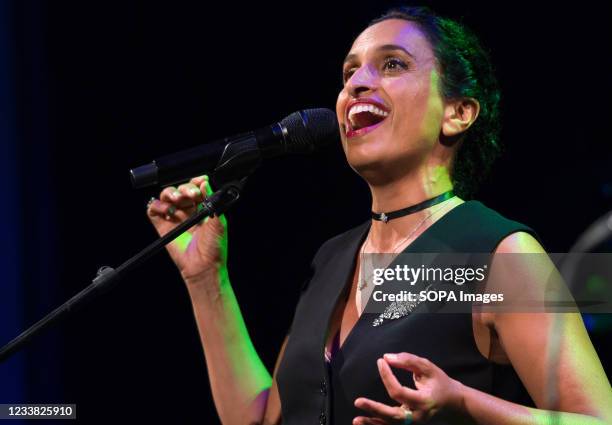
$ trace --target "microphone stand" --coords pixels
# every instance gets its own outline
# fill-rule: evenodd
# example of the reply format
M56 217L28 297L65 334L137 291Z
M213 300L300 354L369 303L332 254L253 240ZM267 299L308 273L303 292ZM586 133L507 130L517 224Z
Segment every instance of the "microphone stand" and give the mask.
M101 267L92 283L30 327L0 349L0 362L5 360L27 343L30 339L61 319L65 317L71 312L81 307L96 297L112 288L129 271L141 265L171 242L190 228L202 221L207 216L217 216L223 213L239 199L242 188L246 180L246 176L240 180L232 181L224 185L201 203L197 212L163 236L158 239L115 269L107 266Z

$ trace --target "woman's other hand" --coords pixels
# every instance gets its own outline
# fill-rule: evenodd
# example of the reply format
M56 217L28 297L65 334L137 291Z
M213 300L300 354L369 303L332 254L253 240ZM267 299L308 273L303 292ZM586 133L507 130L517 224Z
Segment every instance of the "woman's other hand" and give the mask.
M390 397L399 403L399 406L390 406L376 401L361 397L355 400L355 406L369 413L372 417L358 416L353 421L353 425L372 424L378 425L385 424L396 424L425 423L434 416L443 411L448 412L460 410L462 397L462 384L451 378L441 369L427 359L408 353L401 353L397 354L385 354L384 358L378 359L377 363L380 375ZM412 372L416 390L401 385L392 371L391 367L402 369Z

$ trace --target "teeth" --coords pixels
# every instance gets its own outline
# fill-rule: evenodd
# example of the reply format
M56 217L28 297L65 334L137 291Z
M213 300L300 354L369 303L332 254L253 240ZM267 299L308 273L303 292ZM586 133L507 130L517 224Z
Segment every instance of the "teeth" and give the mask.
M354 125L353 116L358 113L363 112L368 112L384 117L389 116L388 112L382 110L374 105L370 104L356 104L350 108L348 115L348 119L350 120L352 125Z

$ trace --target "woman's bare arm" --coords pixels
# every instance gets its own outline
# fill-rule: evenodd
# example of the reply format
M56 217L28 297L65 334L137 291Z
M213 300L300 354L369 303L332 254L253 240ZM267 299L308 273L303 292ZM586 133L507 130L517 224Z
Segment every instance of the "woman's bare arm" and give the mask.
M187 283L196 321L204 351L214 402L223 425L262 424L280 424L280 403L276 386L257 353L250 338L226 270L222 270L215 276L204 277L204 279L215 279L217 284L192 282ZM284 342L275 369L275 374L284 349Z
M488 423L488 418L499 417L490 407L494 405L497 409L506 410L508 420L499 423L517 424L530 423L549 423L554 416L558 424L612 424L612 390L601 363L589 337L579 313L539 311L535 312L518 311L504 313L488 314L488 320L497 333L506 355L539 409L530 409L492 397L472 389L466 389L464 403L470 417L479 419L477 423ZM505 282L503 286L514 285L520 286L522 297L543 300L545 290L549 294L556 289L551 286L551 272L556 270L541 246L530 234L519 232L504 239L495 254L532 253L537 255L519 255L503 263L513 263L512 274L508 269L503 272L513 281ZM494 271L496 258L492 267Z

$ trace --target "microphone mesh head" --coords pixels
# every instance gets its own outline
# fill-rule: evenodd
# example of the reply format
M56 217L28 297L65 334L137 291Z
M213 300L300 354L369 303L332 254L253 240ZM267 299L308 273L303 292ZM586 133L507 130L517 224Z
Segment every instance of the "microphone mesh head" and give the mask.
M287 131L287 144L286 148L287 152L298 153L309 153L339 141L339 126L334 112L326 108L317 108L315 109L308 109L295 112L283 119L280 123Z

